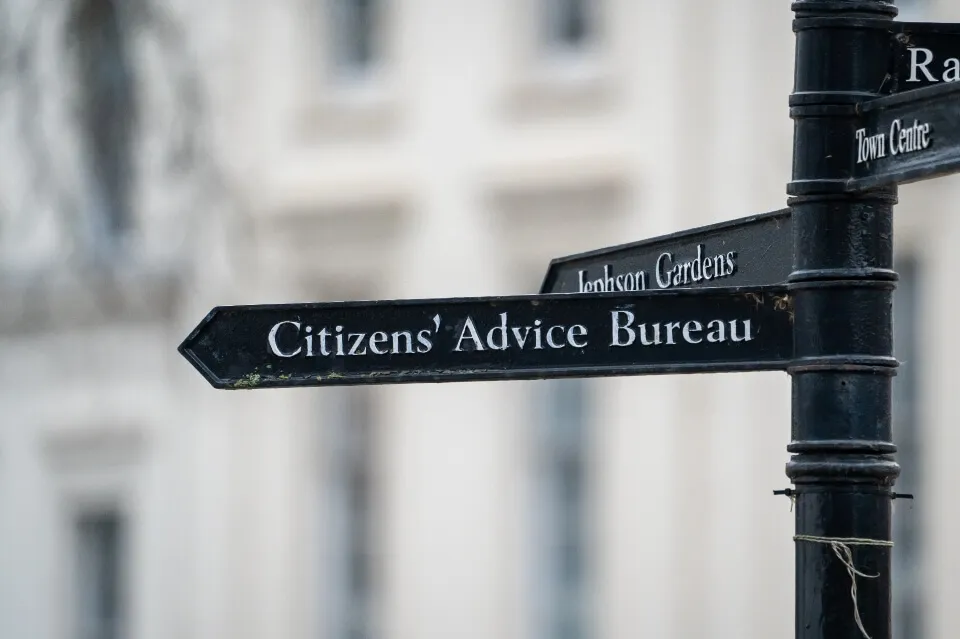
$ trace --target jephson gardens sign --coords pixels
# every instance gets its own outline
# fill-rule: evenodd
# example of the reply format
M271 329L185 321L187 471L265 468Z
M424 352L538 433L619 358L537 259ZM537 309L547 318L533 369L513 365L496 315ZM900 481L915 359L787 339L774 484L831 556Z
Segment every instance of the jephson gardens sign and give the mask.
M785 283L792 269L793 255L791 213L788 209L697 228L669 235L552 260L540 289L540 293L582 293L663 290L733 286L761 286Z
M789 209L553 260L538 296L218 307L182 343L179 350L213 386L225 389L747 371L786 371L792 377L792 424L787 475L795 487L777 492L796 499L796 638L801 639L891 639L891 504L898 472L891 436L891 379L897 365L892 353L893 215L897 185L960 171L960 24L895 23L895 6L874 0L795 1L796 67L789 111L795 127Z

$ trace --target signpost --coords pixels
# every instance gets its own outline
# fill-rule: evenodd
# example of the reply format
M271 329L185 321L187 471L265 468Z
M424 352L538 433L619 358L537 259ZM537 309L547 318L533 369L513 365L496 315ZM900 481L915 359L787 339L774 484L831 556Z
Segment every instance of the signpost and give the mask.
M785 369L793 354L790 299L783 287L665 292L634 295L534 296L225 307L214 309L181 345L180 350L213 386L225 389L518 379Z
M225 307L214 309L180 346L180 352L217 388L253 388L768 370L786 370L792 377L791 459L785 470L795 487L786 492L795 498L796 583L795 632L796 639L891 639L891 503L899 470L892 441L891 380L898 365L892 354L893 216L897 185L960 171L960 73L960 26L894 22L895 6L878 0L795 0L796 64L790 114L794 121L793 175L787 188L789 209L554 260L538 296Z
M785 283L793 267L793 242L790 209L783 210L710 225L652 239L555 259L551 262L541 288L540 293L589 293L593 292L659 290L732 286L761 286Z
M794 125L793 172L787 188L793 213L794 270L788 281L794 297L796 358L789 368L792 384L791 458L786 469L795 503L795 638L800 639L891 639L891 551L893 486L900 470L893 457L891 408L892 380L897 364L892 352L892 296L897 274L893 271L893 206L896 200L896 186L869 191L849 191L851 183L863 189L865 182L850 182L854 175L856 131L863 126L858 113L877 93L888 73L887 62L893 53L892 20L898 11L893 5L875 0L801 0L794 2L796 43L794 90L789 102Z

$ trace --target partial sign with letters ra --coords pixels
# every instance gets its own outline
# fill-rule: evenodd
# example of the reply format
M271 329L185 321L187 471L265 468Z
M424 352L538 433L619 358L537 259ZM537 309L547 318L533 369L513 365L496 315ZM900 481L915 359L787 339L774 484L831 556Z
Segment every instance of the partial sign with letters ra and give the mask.
M928 86L960 80L960 24L945 23L893 22L895 54L895 76L889 88L892 94Z

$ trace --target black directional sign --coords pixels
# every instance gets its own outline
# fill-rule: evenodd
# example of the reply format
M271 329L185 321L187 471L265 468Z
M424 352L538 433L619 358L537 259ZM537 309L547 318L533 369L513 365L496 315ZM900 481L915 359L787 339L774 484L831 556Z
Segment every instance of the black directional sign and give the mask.
M780 286L621 294L532 296L216 307L178 348L213 386L224 389L517 379L762 370L783 370L793 353L792 308L788 294Z
M759 286L779 284L786 281L792 269L793 257L793 242L790 209L773 212L692 229L674 234L555 259L551 262L540 293L584 293L740 286Z
M947 82L954 82L960 79L960 24L939 23L894 22L894 71L882 92L895 93Z
M844 190L852 192L894 184L902 184L949 174L960 170L960 82L926 87L865 102L860 107L861 118L848 148L851 157L852 175Z

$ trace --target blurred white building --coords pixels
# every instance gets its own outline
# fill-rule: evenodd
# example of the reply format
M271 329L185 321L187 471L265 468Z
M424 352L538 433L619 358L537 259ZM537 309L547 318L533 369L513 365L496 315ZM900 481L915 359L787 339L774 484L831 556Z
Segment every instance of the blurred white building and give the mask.
M136 0L3 0L0 11L0 637L18 639L618 639L626 637L764 639L793 635L793 514L781 496L790 430L790 378L776 373L335 389L215 391L175 352L177 344L214 304L536 293L550 258L783 207L790 168L793 38L788 1L486 0L281 0L261 3ZM950 638L959 624L960 511L952 489L960 484L954 357L960 356L952 287L960 220L950 203L960 192L953 177L903 188L897 212L898 291L896 429L903 475L897 491L916 493L916 502L896 501L896 610L899 638ZM960 7L915 0L906 19L960 20Z

